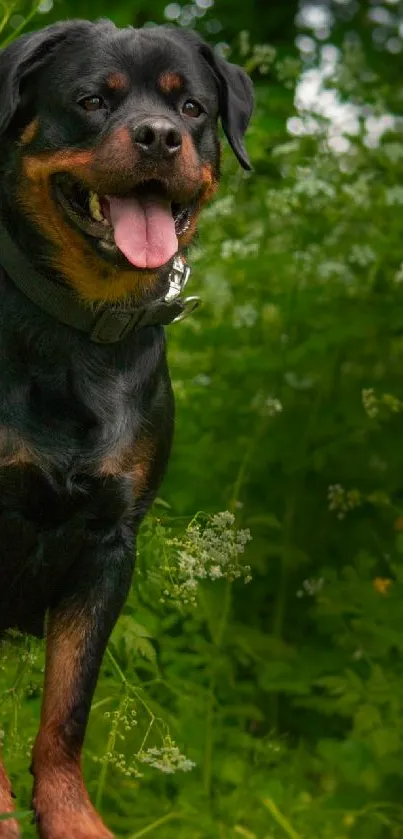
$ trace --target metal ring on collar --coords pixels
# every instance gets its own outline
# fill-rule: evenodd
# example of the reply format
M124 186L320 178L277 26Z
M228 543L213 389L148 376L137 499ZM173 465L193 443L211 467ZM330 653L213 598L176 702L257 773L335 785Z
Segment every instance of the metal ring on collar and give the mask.
M201 303L201 298L197 296L189 296L183 300L184 309L173 319L172 323L175 323L181 321L185 318L191 314L198 308Z

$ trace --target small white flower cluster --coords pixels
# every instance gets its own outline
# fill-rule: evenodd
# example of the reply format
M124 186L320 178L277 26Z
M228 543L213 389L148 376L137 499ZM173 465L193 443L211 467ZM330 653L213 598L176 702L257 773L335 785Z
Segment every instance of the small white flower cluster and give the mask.
M399 267L399 268L394 277L394 280L395 284L399 285L399 284L403 283L403 262L402 262Z
M361 505L363 500L361 495L358 490L345 490L340 484L330 485L328 489L329 510L337 513L338 519L342 520L348 512L356 508Z
M272 395L268 395L262 391L258 391L255 395L251 403L251 408L263 417L275 417L283 411L283 406L279 399Z
M111 720L116 730L117 736L124 740L124 736L118 732L118 726L122 726L123 730L127 733L137 726L137 713L134 705L129 698L126 698L119 708L117 710L110 712L104 712L104 718Z
M139 762L146 764L161 771L166 774L173 774L178 771L187 772L191 771L196 765L195 763L184 756L174 742L170 738L166 738L163 743L162 747L153 747L149 748L145 751L139 752L136 756Z
M351 273L348 268L344 263L333 259L328 259L318 263L317 272L320 279L326 280L335 279L343 280L347 282L351 280Z
M180 604L195 606L199 580L206 579L214 580L225 578L231 581L243 577L245 583L251 582L250 566L240 564L239 557L244 551L246 545L251 539L250 531L246 529L237 530L234 526L235 518L231 512L225 511L213 515L204 528L199 522L191 523L187 529L184 537L171 539L168 544L173 548L173 564L169 569L169 586L163 592L162 603L167 598L173 599L176 604Z
M336 192L334 186L322 178L317 176L314 172L305 169L301 167L299 174L299 179L295 186L295 194L310 198L324 197L331 200L335 198Z
M364 409L370 419L375 419L379 412L379 404L373 388L362 389L362 401Z
M108 751L101 757L93 756L93 760L95 763L111 765L112 766L126 777L131 777L139 779L143 777L143 775L137 768L135 761L128 764L125 756L123 753L119 753L115 751Z
M403 403L396 397L391 394L385 393L378 397L373 388L369 388L362 391L362 398L363 406L369 418L374 419L379 416L381 409L383 409L383 415L387 417L391 414L398 413L403 410Z
M392 164L396 164L403 159L403 143L390 142L388 143L384 143L381 148L381 151L387 158Z
M355 264L361 267L366 267L371 264L376 260L376 255L374 251L371 246L368 245L354 244L351 249L349 259L352 264Z
M248 55L247 66L248 73L251 73L254 69L258 69L264 75L268 73L271 65L274 61L276 57L276 51L274 47L268 44L257 44L251 47L250 38L250 33L246 30L242 30L239 35L239 48L241 56L244 58Z
M267 75L276 57L276 51L273 46L266 44L256 44L253 49L250 61L253 65L253 68L257 68L262 75Z
M371 207L371 200L369 178L367 174L361 175L351 184L344 184L342 187L342 192L354 206L365 209Z
M324 578L321 577L317 579L311 578L303 581L301 589L298 590L296 594L298 598L303 598L301 597L308 596L315 597L320 593L323 588L324 584Z
M253 256L257 254L259 250L259 244L256 242L252 242L241 239L237 240L226 240L222 243L221 250L221 255L223 259L228 259L237 256L241 258L246 258L249 256Z
M256 324L258 316L258 312L256 308L253 304L245 304L241 306L235 306L233 314L233 323L235 328L252 327Z
M266 398L264 404L265 412L267 416L273 417L282 412L283 410L283 406L281 402L276 398L270 396Z
M359 661L363 658L365 654L362 648L358 647L354 652L352 655L352 659L355 661Z
M403 187L399 185L395 185L385 190L385 198L387 206L403 206Z
M285 87L289 89L293 88L301 73L302 62L298 58L294 58L290 56L287 56L276 63L277 76L280 82L283 82Z
M230 194L212 202L210 206L205 209L203 216L204 219L213 219L215 222L218 217L230 216L234 213L235 205L235 199L233 194Z
M242 30L239 34L239 47L240 55L243 57L247 56L251 49L250 42L250 34L248 30Z

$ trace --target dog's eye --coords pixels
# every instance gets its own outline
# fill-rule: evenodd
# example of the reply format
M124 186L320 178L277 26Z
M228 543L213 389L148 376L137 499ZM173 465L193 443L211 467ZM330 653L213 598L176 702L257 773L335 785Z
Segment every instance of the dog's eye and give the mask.
M188 99L182 107L182 113L187 116L195 118L199 117L203 112L203 110L201 106L196 100L192 99Z
M91 112L99 110L105 107L104 100L99 96L87 96L79 101L80 106L87 111Z

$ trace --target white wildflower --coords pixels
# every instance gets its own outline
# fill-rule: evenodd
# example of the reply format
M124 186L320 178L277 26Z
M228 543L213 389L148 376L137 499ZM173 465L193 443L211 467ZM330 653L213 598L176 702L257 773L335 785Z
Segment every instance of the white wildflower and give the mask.
M332 279L338 279L351 280L351 273L346 265L340 261L328 259L319 263L317 267L317 273L320 278L325 280Z
M382 144L381 150L383 153L392 164L396 164L403 159L403 143L390 142Z
M350 262L357 265L361 267L366 267L371 264L376 260L376 254L373 249L370 245L362 244L354 244L351 249L349 258Z
M283 407L281 402L276 398L270 396L266 398L264 405L266 414L271 417L275 416L283 411Z
M329 511L335 512L340 520L344 519L347 513L357 507L362 503L362 497L358 490L346 490L339 484L335 484L328 487Z
M169 584L167 580L164 596L168 593L177 604L195 605L199 580L205 579L216 580L222 578L232 580L243 577L245 582L250 582L250 567L240 563L239 559L251 537L248 529L237 530L234 526L235 516L229 511L223 511L212 516L207 522L204 527L197 521L190 524L183 538L173 538L168 543L173 549L170 567Z
M387 206L403 206L403 186L395 185L390 187L385 190L385 202Z
M203 373L199 373L198 375L194 377L193 382L195 384L203 387L207 387L210 385L211 381L211 377L208 375Z
M324 197L328 199L334 199L336 194L334 186L323 179L318 177L314 173L308 172L304 172L295 186L295 194L310 198Z
M256 307L251 304L245 304L245 305L234 307L233 323L236 328L249 327L254 326L257 320L258 314Z
M162 747L152 747L137 754L137 760L141 763L146 764L161 771L166 774L173 774L177 771L188 772L192 770L196 765L195 763L184 756L174 742L170 738L166 738Z
M403 262L402 262L399 267L399 268L394 277L394 280L395 284L399 284L403 283Z
M373 388L362 389L362 400L363 406L369 418L374 419L378 415L379 411L379 402L376 396Z
M371 203L368 176L366 175L361 175L352 183L342 185L342 191L352 204L363 209L369 208Z
M226 240L222 243L221 250L221 255L223 259L228 259L236 256L242 258L246 258L257 254L259 249L259 245L257 242L249 241L242 239L235 240Z
M225 217L230 216L233 214L235 207L235 202L234 195L231 194L217 200L212 203L204 212L204 219L210 218L215 221L219 217Z
M317 596L322 590L324 586L324 578L316 578L305 579L302 584L302 588L297 592L297 596L300 598L306 595L313 597Z

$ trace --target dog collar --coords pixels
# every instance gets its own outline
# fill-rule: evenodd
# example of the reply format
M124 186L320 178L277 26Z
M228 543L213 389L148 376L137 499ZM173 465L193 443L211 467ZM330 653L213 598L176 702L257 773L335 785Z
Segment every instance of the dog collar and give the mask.
M61 285L56 284L35 270L16 245L5 228L0 223L0 264L14 283L30 301L47 314L66 325L87 334L91 341L102 344L112 344L122 340L130 333L146 326L165 325L182 320L196 309L200 302L200 298L195 296L183 298L182 293L188 281L191 271L181 256L176 256L168 278L169 286L167 293L162 297L144 306L104 305L93 311L83 306L72 291Z

